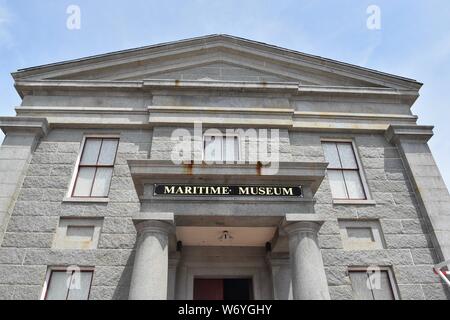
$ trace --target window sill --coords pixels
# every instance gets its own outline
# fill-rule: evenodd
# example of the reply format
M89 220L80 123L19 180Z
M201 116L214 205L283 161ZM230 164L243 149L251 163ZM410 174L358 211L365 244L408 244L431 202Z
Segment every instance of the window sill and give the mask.
M62 201L65 203L107 203L111 200L108 198L75 198L67 197Z
M376 205L376 201L374 200L352 200L348 199L350 200L333 200L333 204L340 205Z

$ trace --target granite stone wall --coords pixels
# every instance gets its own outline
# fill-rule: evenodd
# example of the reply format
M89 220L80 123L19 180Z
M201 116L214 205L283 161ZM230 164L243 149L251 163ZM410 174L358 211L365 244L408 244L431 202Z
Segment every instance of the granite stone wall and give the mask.
M326 177L316 195L315 213L327 215L330 220L325 223L320 232L319 239L332 299L352 299L352 289L347 271L348 267L371 266L386 266L392 268L401 299L448 299L445 287L432 270L434 264L438 263L430 238L428 230L417 203L415 195L396 147L387 142L383 135L357 134L353 135L319 134L294 132L290 134L293 161L325 161L320 139L327 138L354 139L371 196L376 203L367 205L345 204L333 204L329 182ZM337 219L362 219L379 220L381 226L386 248L382 250L348 251L343 250Z
M136 232L130 216L139 211L140 206L126 160L131 159L147 159L151 144L152 131L132 131L106 132L120 134L120 143L113 175L108 203L82 203L64 202L81 145L83 134L88 133L107 133L102 130L76 130L56 129L51 132L38 146L33 156L14 209L0 251L0 299L39 299L41 294L48 266L66 266L75 265L96 267L91 292L90 299L127 299L132 266ZM90 217L103 218L103 226L97 250L52 250L52 243L60 217Z
M172 128L157 128L153 131L139 130L107 131L99 130L55 129L39 143L30 163L19 195L10 219L0 251L0 299L39 299L48 266L78 265L96 267L90 299L127 299L132 268L136 233L131 217L140 210L140 203L135 191L126 159L169 159L172 148L170 140ZM325 161L320 137L349 138L354 139L371 196L376 204L333 204L329 182L325 179L316 195L315 212L329 217L320 232L319 239L332 299L352 299L352 287L347 273L348 267L377 265L392 267L401 299L447 299L445 288L438 277L432 272L433 265L438 262L426 227L397 149L381 135L360 134L339 136L327 134L281 131L281 161ZM65 201L83 136L88 133L116 133L121 136L108 203L78 203ZM97 250L53 250L52 243L60 217L78 217L103 218L103 225ZM385 250L347 251L343 250L337 219L379 219L386 245Z

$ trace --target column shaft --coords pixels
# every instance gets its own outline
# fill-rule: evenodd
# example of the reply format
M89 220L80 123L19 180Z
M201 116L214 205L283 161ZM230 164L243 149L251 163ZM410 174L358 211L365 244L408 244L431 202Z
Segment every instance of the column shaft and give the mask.
M133 272L131 281L129 299L132 300L166 300L168 295L168 268L169 234L173 227L170 223L160 221L151 220L147 221L139 222L136 226L138 233L138 237Z
M325 273L322 257L318 243L317 236L321 223L313 222L296 222L284 227L289 237L289 246L291 266L293 297L296 300L330 300L327 279Z

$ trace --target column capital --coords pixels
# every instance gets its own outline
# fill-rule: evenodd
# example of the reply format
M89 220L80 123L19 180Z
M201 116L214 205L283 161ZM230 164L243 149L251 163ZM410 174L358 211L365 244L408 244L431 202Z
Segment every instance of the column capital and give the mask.
M48 122L46 118L22 117L0 117L0 127L5 134L14 132L25 133L31 133L35 134L38 138L46 136L48 132L49 126Z
M282 226L282 230L289 235L293 233L302 232L309 232L318 233L318 232L325 221L326 220L324 216L316 214L286 214L285 220Z
M151 233L160 233L169 234L174 232L175 230L174 216L173 213L141 213L133 217L133 221L138 234Z
M388 129L386 130L385 135L386 139L391 143L397 143L403 140L414 141L420 143L426 143L434 135L433 131L434 127L432 126L410 125L390 125Z
M323 222L315 221L317 222L307 221L301 221L297 222L294 222L286 224L283 228L285 232L289 235L297 233L302 233L304 232L313 233L317 234L322 226Z

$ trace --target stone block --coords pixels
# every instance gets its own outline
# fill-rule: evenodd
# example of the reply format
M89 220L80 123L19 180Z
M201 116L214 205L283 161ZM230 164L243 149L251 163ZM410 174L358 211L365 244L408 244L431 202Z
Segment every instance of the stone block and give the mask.
M20 192L19 196L17 200L20 201L38 201L42 200L43 195L43 191L42 189L32 188L26 189L28 188L22 188Z
M326 267L325 270L329 286L337 286L350 285L350 279L348 275L348 268L345 266L335 266L331 267Z
M425 296L421 285L411 284L413 285L398 285L398 287L400 295L401 300L424 300Z
M430 300L448 300L450 299L450 295L448 290L448 286L447 289L444 284L438 283L440 284L426 284L422 285L422 287L425 297L425 299Z
M95 274L93 280L93 286L115 286L113 287L122 286L129 286L131 279L132 272L132 268L124 267L120 267L100 266L95 268Z
M103 225L102 230L103 233L112 234L135 234L136 230L133 222L131 218L130 218L105 217Z
M319 245L321 249L342 249L343 247L341 237L340 235L319 235L318 239L319 241Z
M440 283L440 277L434 273L432 265L422 265L420 266L395 266L394 268L396 279L398 284L421 284Z
M18 299L19 301L26 300L39 300L41 296L43 288L43 282L42 285L22 285L16 286L13 294L12 299L17 301Z
M47 269L47 266L18 266L0 265L0 284L21 285L37 285L42 286L44 282Z
M434 265L438 263L436 253L434 249L425 248L423 249L411 249L412 258L415 265L425 265L423 264L430 265Z
M330 296L332 300L353 300L353 294L352 287L348 285L344 286L333 286L329 287Z
M421 220L415 219L410 219L406 220L402 220L403 232L407 234L422 234L427 232L423 224L424 224Z
M25 265L39 265L58 266L62 265L75 266L96 266L96 254L94 250L65 250L43 249L29 249L26 254L24 262Z
M96 257L96 261L95 266L124 266L128 265L132 266L134 263L134 251L129 249L97 249L95 252Z
M399 234L403 232L401 220L397 219L381 219L380 222L383 233L384 234Z
M385 234L385 240L387 248L394 249L402 249L409 248L407 249L422 248L426 248L433 247L427 235L421 234Z
M97 247L104 249L133 249L135 245L136 239L136 235L134 234L102 234L100 238L99 246Z
M55 232L59 219L55 216L51 217L41 216L12 216L9 222L7 231L11 233L31 232L50 233Z
M4 285L0 284L0 301L13 300L13 298L15 287L12 285Z
M6 232L2 245L3 247L12 248L50 248L53 240L54 235L51 233L28 233L22 232L18 233L14 233Z
M22 264L23 261L25 256L25 250L13 248L0 248L0 264L9 265L18 265Z
M406 265L410 265L413 263L411 255L409 250L382 250L352 251L337 250L327 249L323 249L322 252L324 265L328 267L333 266L368 266L375 265L373 266Z

